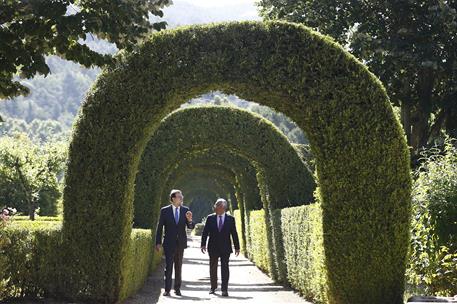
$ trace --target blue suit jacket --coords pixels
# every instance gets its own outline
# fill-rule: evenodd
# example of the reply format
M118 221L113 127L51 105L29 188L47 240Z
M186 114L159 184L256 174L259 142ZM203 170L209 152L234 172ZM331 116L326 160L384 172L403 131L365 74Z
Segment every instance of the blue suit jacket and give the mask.
M162 244L165 252L174 251L177 245L183 248L187 248L187 239L186 228L193 229L195 225L193 222L187 222L185 215L189 208L185 206L180 206L180 215L179 220L177 225L175 222L172 205L171 204L162 208L161 209L159 219L157 226L156 235L156 244ZM163 241L162 243L162 239L163 229L164 233Z

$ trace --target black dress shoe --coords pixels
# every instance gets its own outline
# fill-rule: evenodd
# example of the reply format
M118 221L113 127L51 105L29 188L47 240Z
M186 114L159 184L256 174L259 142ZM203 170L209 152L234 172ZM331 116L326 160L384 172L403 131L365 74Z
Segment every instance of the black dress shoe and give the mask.
M182 295L180 291L181 290L175 290L175 294L178 296L181 296Z
M170 292L169 291L165 291L163 294L163 296L170 296Z
M228 297L228 292L227 291L223 291L222 294L223 297Z
M215 294L215 290L213 289L211 289L209 293L210 294Z

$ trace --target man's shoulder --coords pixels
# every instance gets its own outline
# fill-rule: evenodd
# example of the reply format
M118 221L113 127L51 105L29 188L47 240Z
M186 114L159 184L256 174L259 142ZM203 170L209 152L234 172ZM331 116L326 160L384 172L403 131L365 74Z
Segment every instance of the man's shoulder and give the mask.
M185 210L189 210L191 209L187 206L183 205L180 207Z
M170 208L171 208L171 204L169 205L167 205L161 208L161 210L166 210Z
M216 215L216 213L211 213L213 214L209 214L207 217L207 219L212 218L214 218Z
M235 220L235 217L227 213L226 212L226 217L231 219Z

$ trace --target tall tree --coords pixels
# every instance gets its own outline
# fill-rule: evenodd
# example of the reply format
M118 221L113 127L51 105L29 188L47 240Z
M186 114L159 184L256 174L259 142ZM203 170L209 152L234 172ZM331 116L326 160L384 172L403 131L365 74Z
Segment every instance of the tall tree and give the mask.
M89 48L84 41L92 35L115 44L118 49L131 49L139 39L152 30L160 30L166 27L166 22L149 23L149 15L163 16L162 8L170 3L170 0L47 0L1 0L0 8L0 99L10 98L29 93L29 89L18 81L17 76L24 78L31 78L37 74L46 75L51 71L45 61L45 55L57 55L65 59L77 62L86 67L103 65L111 62L112 58L109 54L103 54Z
M401 107L401 119L409 144L412 148L413 157L418 155L418 151L432 141L445 128L452 137L457 137L457 1L431 0L364 1L354 0L261 0L257 3L264 19L281 19L304 24L332 37L343 45L356 56L365 62L384 84L394 105Z
M0 201L14 207L23 212L26 211L29 215L30 219L34 220L36 211L45 198L39 197L46 193L51 193L52 204L56 204L58 198L55 194L59 194L58 178L63 174L67 155L67 142L57 142L40 145L35 144L24 134L17 134L13 137L9 136L4 136L0 137ZM25 211L21 200L23 200L26 206Z

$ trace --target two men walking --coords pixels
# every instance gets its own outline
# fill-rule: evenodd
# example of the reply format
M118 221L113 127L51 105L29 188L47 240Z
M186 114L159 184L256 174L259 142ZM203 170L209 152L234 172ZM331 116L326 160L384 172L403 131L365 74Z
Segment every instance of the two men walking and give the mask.
M164 296L170 296L172 284L172 276L173 266L175 269L174 291L176 295L181 296L182 268L183 252L187 245L187 241L186 228L193 229L195 225L192 220L192 213L189 208L183 205L183 196L181 191L175 189L170 192L170 205L166 206L161 209L156 233L156 250L159 251L163 247L166 262L164 279L165 283L165 289ZM201 251L204 253L208 252L210 259L210 279L211 283L210 294L214 294L217 287L217 269L219 258L221 261L222 296L228 296L229 264L229 258L232 251L232 243L230 237L232 237L235 249L236 256L238 256L240 249L238 235L236 229L234 217L226 213L228 205L224 199L218 199L214 205L215 213L208 216L203 230L201 242ZM162 241L163 229L164 235Z

